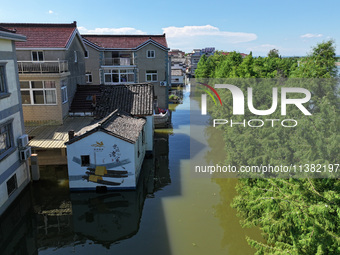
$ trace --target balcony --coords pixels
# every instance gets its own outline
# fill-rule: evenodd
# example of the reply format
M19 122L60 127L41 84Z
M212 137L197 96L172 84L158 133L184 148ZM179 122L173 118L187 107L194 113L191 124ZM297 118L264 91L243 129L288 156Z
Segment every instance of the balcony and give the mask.
M68 61L64 60L60 60L58 61L41 61L43 62L37 61L18 61L18 68L19 74L34 73L38 73L42 74L49 73L61 73L68 72Z
M104 58L104 66L129 66L134 65L133 60L133 58L127 57L119 57L115 58Z

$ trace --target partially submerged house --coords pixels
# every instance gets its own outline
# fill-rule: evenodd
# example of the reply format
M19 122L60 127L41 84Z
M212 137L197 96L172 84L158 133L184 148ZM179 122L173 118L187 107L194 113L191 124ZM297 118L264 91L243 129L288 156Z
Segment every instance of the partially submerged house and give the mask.
M93 114L99 121L85 127L74 135L70 132L70 140L65 143L67 147L67 155L70 189L95 189L101 186L105 186L109 189L132 189L136 188L141 168L145 155L153 152L153 134L154 130L153 115L153 84L136 84L132 85L101 86L92 85L100 89L100 99L96 101ZM94 90L88 85L89 97ZM85 96L83 90L81 96Z
M165 34L161 35L82 35L87 48L87 57L85 58L86 68L87 84L101 84L108 85L133 84L147 82L154 84L155 99L159 107L164 108L168 108L168 98L170 67L168 52L168 48Z
M4 212L30 181L30 176L28 163L28 159L31 155L31 149L28 145L28 136L24 134L23 114L22 109L19 82L17 70L17 63L15 43L25 41L26 37L9 30L0 27L0 215Z
M0 25L8 29L13 30L27 37L27 41L20 41L16 42L18 64L18 68L24 117L24 121L35 124L62 124L65 117L68 116L69 107L75 93L77 84L85 84L85 56L86 48L78 31L76 22L68 24L19 23L1 23Z
M154 121L153 115L154 113L154 86L149 83L140 83L142 84L119 85L112 86L108 85L80 85L72 104L70 115L73 116L81 116L88 115L93 116L97 119L102 119L118 109L118 110L123 111L135 117L144 117L146 120L146 149L148 153L153 151L153 143ZM87 108L84 114L84 106L88 105ZM86 98L88 98L87 103Z
M129 114L122 111L116 110L102 120L84 128L66 143L67 147L68 163L69 183L70 189L96 189L97 186L105 186L109 189L118 189L116 188L132 189L136 188L141 168L146 152L146 120L143 118L133 117Z

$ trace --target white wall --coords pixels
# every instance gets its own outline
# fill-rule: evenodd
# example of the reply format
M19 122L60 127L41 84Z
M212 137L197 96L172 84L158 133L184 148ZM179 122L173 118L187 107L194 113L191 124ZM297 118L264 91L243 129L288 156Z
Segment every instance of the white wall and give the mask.
M146 116L146 123L144 127L145 128L146 140L146 151L150 152L153 151L154 126L154 117L152 116Z
M14 42L7 40L0 39L0 62L5 64L7 92L11 94L7 97L0 99L0 111L4 112L6 117L0 119L0 125L9 121L12 121L12 130L14 146L15 147L19 146L17 140L24 132L22 123L23 121L21 112L22 110L19 98L20 94L18 76L17 72ZM3 212L15 198L21 190L29 181L28 162L21 162L19 156L19 152L17 148L11 153L0 161L0 173L1 177L0 192L0 211ZM16 173L17 183L17 191L13 192L9 198L7 188L7 181ZM5 111L13 106L17 107L14 113ZM10 55L12 52L12 58Z
M103 186L97 183L85 181L82 177L87 170L88 166L82 166L78 163L82 155L90 155L90 163L96 165L103 165L107 166L107 170L119 170L128 171L129 175L127 178L108 178L104 177L103 179L109 181L118 182L122 184L118 186L107 186L108 189L121 188L135 188L136 184L136 179L139 174L141 163L143 162L144 156L137 158L137 144L132 144L100 131L99 131L67 146L68 169L70 181L69 184L71 189L94 189L98 186ZM109 166L118 159L120 166ZM94 147L98 143L104 142L102 147ZM128 163L122 164L124 161L128 161ZM113 151L115 151L115 155L113 155ZM113 148L115 144L117 147ZM141 147L141 154L143 151Z

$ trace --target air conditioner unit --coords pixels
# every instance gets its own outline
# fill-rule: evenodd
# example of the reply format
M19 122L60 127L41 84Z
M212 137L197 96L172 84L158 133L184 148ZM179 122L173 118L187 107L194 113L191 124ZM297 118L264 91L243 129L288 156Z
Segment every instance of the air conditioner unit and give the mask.
M25 134L21 136L18 138L18 147L21 148L25 148L28 144L29 141L28 136L29 135Z
M160 84L160 86L167 86L167 82L165 81L161 81Z
M23 161L28 160L26 159L30 158L32 153L31 152L31 147L28 147L19 151L20 155L20 160Z

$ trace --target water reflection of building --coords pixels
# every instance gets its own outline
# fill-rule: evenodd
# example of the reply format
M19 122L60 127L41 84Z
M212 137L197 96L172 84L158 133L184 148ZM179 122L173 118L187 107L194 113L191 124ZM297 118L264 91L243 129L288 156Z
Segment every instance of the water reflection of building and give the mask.
M155 156L154 154L155 162L154 187L155 191L161 189L171 183L170 173L169 168L169 133L155 133L154 140Z
M99 251L99 247L93 247L97 245L119 251L127 248L118 245L119 241L130 238L140 232L140 225L145 199L154 197L154 193L170 184L169 161L169 133L155 133L155 153L153 158L144 160L142 173L136 190L130 191L117 191L100 194L92 192L74 193L70 194L67 182L67 166L45 166L42 173L40 182L31 184L0 219L0 244L1 254L24 254L35 255L42 253L55 253L62 254L71 252L83 254L81 248L86 246L89 240L93 242L92 247ZM157 252L163 250L162 254L168 254L169 246L166 228L161 204L156 203L145 217L150 218L160 231L156 233L145 228L136 238L140 240L146 240L145 234L149 235L159 246L151 248ZM130 241L140 248L132 247L128 250L138 251L142 246L144 250L150 250L150 247L143 247L144 241L140 242ZM153 204L157 201L155 197Z
M129 238L138 232L140 220L142 213L144 202L148 193L153 193L153 186L149 179L153 179L153 169L154 159L145 159L138 185L136 191L121 191L105 193L101 194L92 192L80 193L70 193L72 205L73 223L73 231L80 237L89 239L106 247L109 248L111 244L124 239Z
M25 189L23 192L16 200L6 211L0 218L0 250L2 255L23 254L33 255L37 254L36 236L36 231L33 226L33 223L31 219L32 211L32 204L29 190Z

